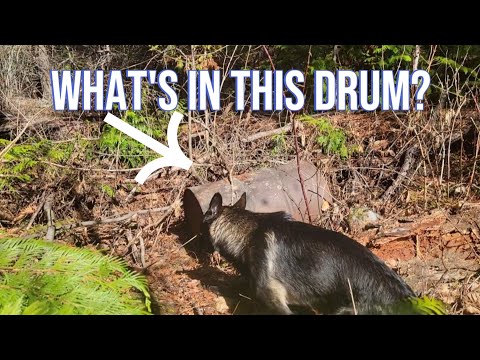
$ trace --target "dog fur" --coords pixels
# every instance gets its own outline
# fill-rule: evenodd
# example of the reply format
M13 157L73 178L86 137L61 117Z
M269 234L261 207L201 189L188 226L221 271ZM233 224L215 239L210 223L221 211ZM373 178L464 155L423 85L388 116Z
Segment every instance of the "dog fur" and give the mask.
M235 265L240 272L248 277L257 298L274 311L281 314L293 314L289 305L311 308L324 314L354 313L353 301L358 314L388 313L388 306L408 297L415 296L413 291L397 274L366 248L352 239L339 233L294 220L284 212L268 213L256 213L245 210L246 202L245 192L234 206L222 206L222 196L217 192L212 199L209 208L204 215L203 230L208 236L215 250Z

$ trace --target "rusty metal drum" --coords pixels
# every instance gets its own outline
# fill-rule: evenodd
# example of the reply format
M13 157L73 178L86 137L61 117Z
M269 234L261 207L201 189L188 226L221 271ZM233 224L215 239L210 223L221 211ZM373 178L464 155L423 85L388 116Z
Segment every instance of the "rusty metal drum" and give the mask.
M200 234L203 215L208 208L211 199L217 191L221 194L225 205L232 205L245 191L247 198L246 209L255 212L271 212L284 211L288 213L295 219L301 221L308 221L305 202L298 174L297 164L295 160L274 168L263 168L250 173L234 177L232 185L227 179L221 181L188 188L184 194L183 202L186 223L192 236ZM319 169L311 163L306 161L300 161L300 169L304 182L307 200L312 220L317 218L320 214L324 200L332 203L332 197L327 184Z

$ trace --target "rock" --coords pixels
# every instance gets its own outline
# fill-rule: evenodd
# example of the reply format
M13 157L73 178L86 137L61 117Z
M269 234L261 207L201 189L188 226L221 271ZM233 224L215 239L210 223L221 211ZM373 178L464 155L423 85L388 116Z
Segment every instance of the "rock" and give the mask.
M223 296L219 296L216 300L215 305L216 312L217 311L221 313L227 313L229 310L229 308L225 299Z
M347 218L347 221L352 230L357 231L363 230L369 228L376 227L381 219L381 216L373 211L364 207L359 207L351 209L350 213Z

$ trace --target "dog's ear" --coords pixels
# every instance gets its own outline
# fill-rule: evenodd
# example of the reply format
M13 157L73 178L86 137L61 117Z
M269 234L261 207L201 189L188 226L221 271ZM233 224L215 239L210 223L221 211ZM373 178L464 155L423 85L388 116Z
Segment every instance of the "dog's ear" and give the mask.
M222 197L220 193L216 193L212 198L209 207L204 216L204 222L210 222L216 219L221 213L223 209L222 204Z
M236 208L245 209L246 207L246 193L244 192L240 198L240 199L232 206Z

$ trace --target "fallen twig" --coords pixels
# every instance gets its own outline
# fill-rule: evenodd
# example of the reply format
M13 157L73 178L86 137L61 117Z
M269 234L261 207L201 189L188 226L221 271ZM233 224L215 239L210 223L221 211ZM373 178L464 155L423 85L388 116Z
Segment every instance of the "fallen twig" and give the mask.
M276 129L260 132L257 133L242 139L240 140L245 143L250 142L252 142L261 138L267 137L284 133L284 132L288 132L292 130L292 123L291 123Z
M131 190L127 196L124 200L123 202L126 204L130 203L133 199L137 190L138 189L140 185L135 185Z
M80 227L86 227L104 224L114 223L124 221L131 219L134 215L144 215L152 213L165 211L170 210L168 211L173 211L172 205L166 207L156 208L133 211L126 214L121 215L117 217L112 217L95 220L86 221L68 224L61 225L56 229L66 229L64 230Z
M140 187L141 186L140 184L136 184L131 190L127 196L123 201L123 203L127 204L131 202L133 199L137 191ZM160 169L152 173L151 175L147 177L146 181L147 181L154 178L159 176L160 174L165 172L166 171L165 167ZM173 172L181 169L177 167L171 167L169 172Z
M47 232L45 236L45 240L50 241L54 241L55 233L56 229L54 221L54 217L52 208L53 206L54 194L49 194L46 198L45 202L44 207L43 207L47 217Z
M145 260L145 250L144 241L142 236L139 237L140 245L140 258L143 269L144 268L146 267Z
M129 228L126 232L126 237L128 241L127 248L131 248L130 254L131 254L135 262L135 263L139 264L140 262L138 258L138 250L136 246L135 241L141 232L141 229L140 231L134 238ZM125 256L129 255L128 254L128 253L124 255Z
M142 168L117 169L112 169L92 168L76 167L63 165L51 162L50 161L40 160L40 162L53 166L58 167L64 169L68 169L80 171L97 172L132 172L141 170Z
M195 235L187 241L179 246L178 249L179 249L185 246L192 241L199 235L197 234Z
M38 215L40 211L43 207L46 201L45 192L41 195L40 201L35 211L32 215L27 225L26 230L28 230L32 227L33 223Z
M405 159L397 177L389 188L384 193L381 198L382 202L387 203L400 185L407 176L407 173L412 166L416 161L416 156L418 153L418 146L412 146L406 151Z

